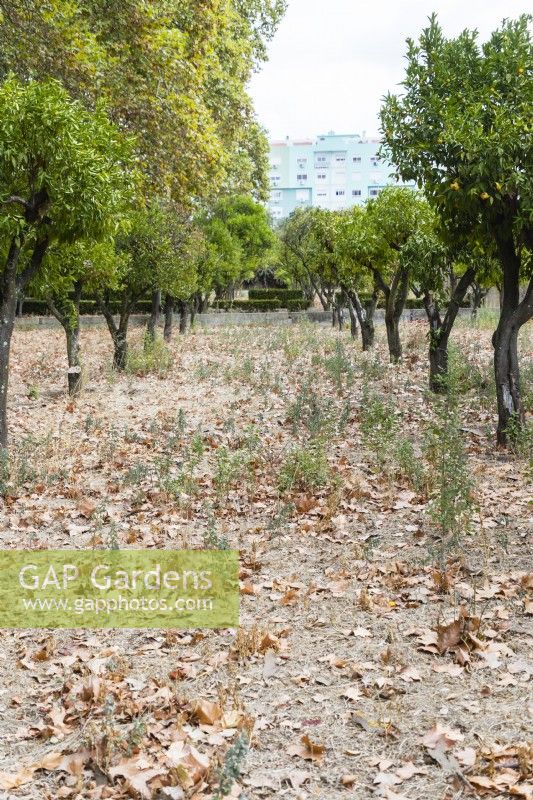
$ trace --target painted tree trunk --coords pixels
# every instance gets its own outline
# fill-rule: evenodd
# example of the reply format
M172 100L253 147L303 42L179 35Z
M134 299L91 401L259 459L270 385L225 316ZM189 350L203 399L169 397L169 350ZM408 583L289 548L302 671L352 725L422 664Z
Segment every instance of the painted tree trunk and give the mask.
M165 299L164 312L164 339L167 343L172 339L173 322L173 317L175 301L173 297L167 294Z
M126 367L128 351L127 333L128 329L130 313L133 301L129 294L125 293L122 300L122 306L120 311L119 322L117 327L110 307L102 297L97 297L97 302L100 310L104 317L113 342L114 349L113 362L113 368L119 371L123 371Z
M82 374L80 360L79 329L79 317L78 324L71 329L66 331L68 366L68 390L70 396L76 396L80 393L82 384Z
M516 431L524 422L524 412L520 392L520 380L518 360L518 330L512 318L499 326L494 337L494 366L497 398L498 416L497 441L500 445L506 446Z
M533 276L530 281L522 301L520 303L520 275L521 259L515 248L512 231L509 231L498 239L498 246L503 275L503 286L501 312L498 326L493 336L494 361L498 414L497 443L503 446L508 446L523 424L525 416L520 393L520 380L518 358L518 336L521 326L533 318Z
M362 351L368 351L373 347L375 338L374 318L374 314L377 303L378 293L374 292L369 300L363 305L360 300L357 291L345 289L346 294L355 311L361 329Z

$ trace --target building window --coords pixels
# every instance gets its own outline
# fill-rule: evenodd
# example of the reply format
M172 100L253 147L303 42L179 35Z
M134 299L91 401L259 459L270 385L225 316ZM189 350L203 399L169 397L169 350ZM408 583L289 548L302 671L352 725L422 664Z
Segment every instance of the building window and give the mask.
M319 198L324 199L328 197L328 192L326 191L317 191L316 195L318 199Z
M352 192L352 196L357 197L361 196L361 190L359 189L353 189Z
M327 157L325 156L316 156L316 161L322 163L326 163L327 159Z
M337 189L335 193L337 197L341 197L345 196L345 190L339 189L338 191Z
M309 176L305 173L300 173L302 174L297 174L297 180L300 181L307 181L308 177Z
M335 157L335 160L337 164L344 164L346 160L345 156L341 155L339 155Z
M325 173L317 173L316 177L318 181L323 181L327 179L327 174Z
M281 165L281 160L279 159L273 159L270 164L270 169L273 170L274 170L280 167Z
M272 185L274 185L274 186L281 180L281 176L277 175L272 175L270 178Z
M280 203L282 198L282 192L280 191L275 191L271 193L271 202L272 202L276 204Z
M281 207L271 208L271 214L273 219L281 219L283 215L283 210Z
M370 159L372 166L378 166L379 162L379 160L377 156L372 156Z
M362 159L360 158L362 157L355 156L352 158L352 162L355 164L360 164Z
M299 167L305 167L307 164L307 158L303 157L299 157L301 158L297 158L297 163Z
M306 190L297 190L296 193L296 199L299 201L307 202L309 196L308 191L308 190L304 189Z
M381 191L381 188L370 188L369 191L369 196L371 197L375 197L379 195Z

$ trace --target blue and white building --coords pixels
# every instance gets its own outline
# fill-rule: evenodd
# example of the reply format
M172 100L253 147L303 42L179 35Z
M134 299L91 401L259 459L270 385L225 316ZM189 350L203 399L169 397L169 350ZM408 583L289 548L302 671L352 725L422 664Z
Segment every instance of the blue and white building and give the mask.
M384 187L397 182L391 175L392 169L389 165L380 161L377 155L380 143L379 139L368 139L357 134L341 135L330 132L315 139L274 141L270 146L270 197L268 205L273 220L282 220L291 214L296 208L313 206L333 210L345 209L354 205L361 205L370 198L377 196Z

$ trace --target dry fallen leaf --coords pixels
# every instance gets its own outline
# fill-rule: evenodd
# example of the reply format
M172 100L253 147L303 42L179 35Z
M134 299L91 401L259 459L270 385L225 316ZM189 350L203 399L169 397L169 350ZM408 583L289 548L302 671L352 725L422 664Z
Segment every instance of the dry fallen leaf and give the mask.
M200 723L208 725L213 725L222 718L223 714L222 708L216 703L206 700L202 700L193 704L193 712Z
M325 746L313 742L307 734L301 737L301 744L295 745L290 745L287 749L288 754L293 756L296 755L308 760L315 761L317 762L322 760L325 750Z
M457 742L464 740L464 736L459 731L443 727L438 722L436 726L426 733L422 739L422 743L429 749L434 749L441 746L444 751L451 749Z

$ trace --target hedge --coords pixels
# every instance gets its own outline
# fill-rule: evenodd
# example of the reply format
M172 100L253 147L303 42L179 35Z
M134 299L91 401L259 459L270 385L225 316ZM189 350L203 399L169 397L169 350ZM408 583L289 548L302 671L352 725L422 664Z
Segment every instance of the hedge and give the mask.
M290 299L282 302L277 299L267 299L259 300L255 299L249 300L218 300L213 303L212 308L226 311L263 312L280 310L281 308L291 311L299 311L306 310L309 306L308 300L302 299Z
M266 289L250 289L248 293L249 300L266 300L273 299L282 302L284 308L287 301L298 300L300 301L305 299L303 291L299 290L272 288L268 288Z
M26 298L23 303L23 315L51 316L51 313L45 301L32 298ZM85 299L80 300L80 315L92 315L100 313L95 300ZM151 300L139 300L133 305L133 313L151 313ZM109 304L113 313L118 315L121 304L119 300L111 300Z
M280 309L281 305L280 301L276 299L265 299L261 300L220 300L214 301L212 308L227 311L238 310L254 312L255 311L275 311Z

